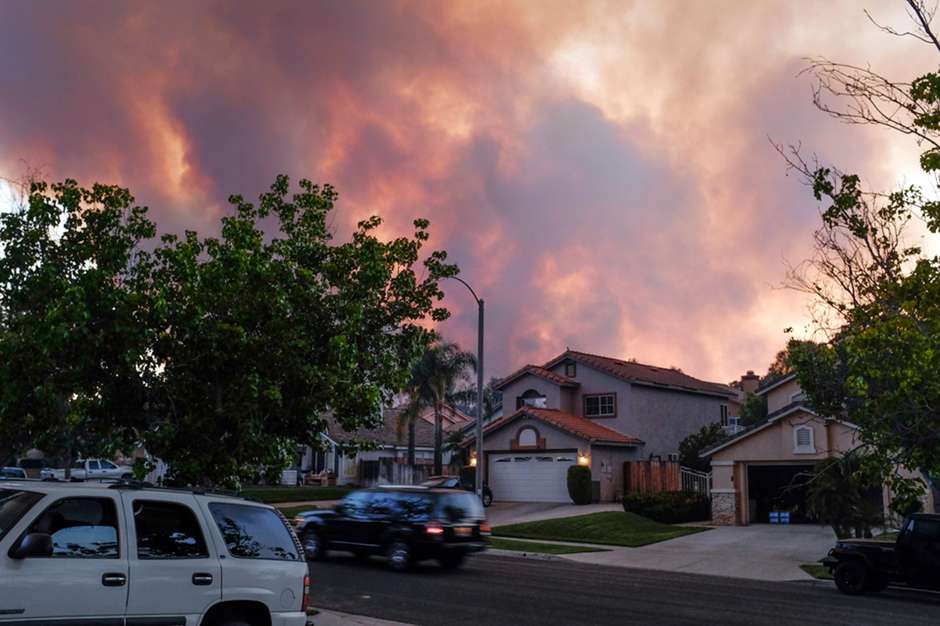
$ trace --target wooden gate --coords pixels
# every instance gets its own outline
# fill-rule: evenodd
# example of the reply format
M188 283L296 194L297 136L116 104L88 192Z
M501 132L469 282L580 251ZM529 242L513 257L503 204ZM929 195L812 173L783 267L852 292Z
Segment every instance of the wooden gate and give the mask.
M639 493L644 494L657 493L665 491L680 491L682 487L679 462L674 461L647 460L643 461L625 461L624 466L624 493Z

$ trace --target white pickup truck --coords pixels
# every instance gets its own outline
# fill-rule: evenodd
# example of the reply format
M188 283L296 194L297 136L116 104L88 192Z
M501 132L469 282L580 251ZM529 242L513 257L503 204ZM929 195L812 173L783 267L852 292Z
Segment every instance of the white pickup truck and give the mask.
M113 479L125 479L129 480L133 478L133 469L128 466L120 466L103 459L82 459L74 462L71 466L71 478L78 480ZM40 477L45 480L57 479L65 480L65 469L50 469L46 468L41 470Z

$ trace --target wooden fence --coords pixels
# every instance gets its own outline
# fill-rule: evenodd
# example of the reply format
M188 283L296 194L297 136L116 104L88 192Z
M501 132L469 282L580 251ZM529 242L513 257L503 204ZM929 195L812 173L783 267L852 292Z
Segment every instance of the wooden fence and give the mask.
M679 463L675 461L648 460L644 461L625 461L624 466L624 493L635 493L648 494L666 491L678 491L682 489Z

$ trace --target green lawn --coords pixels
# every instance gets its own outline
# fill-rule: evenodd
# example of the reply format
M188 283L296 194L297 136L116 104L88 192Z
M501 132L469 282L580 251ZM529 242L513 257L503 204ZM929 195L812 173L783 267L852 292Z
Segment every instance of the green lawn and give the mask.
M494 537L490 539L489 546L495 549L547 554L570 554L588 552L597 552L608 551L601 548L597 548L582 546L555 544L542 543Z
M495 528L493 533L498 536L561 541L568 541L632 547L637 547L663 541L706 530L702 528L675 526L656 522L632 513L609 511L571 517L508 525Z
M341 499L352 490L346 487L322 487L316 486L294 487L259 486L257 487L245 487L239 495L267 503L293 502Z
M820 564L804 564L799 567L807 573L817 579L826 580L832 580L833 578L828 568Z

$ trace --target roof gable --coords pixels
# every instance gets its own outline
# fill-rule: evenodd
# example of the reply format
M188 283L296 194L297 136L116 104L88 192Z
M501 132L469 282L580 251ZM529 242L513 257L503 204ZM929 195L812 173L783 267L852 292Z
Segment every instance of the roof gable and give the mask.
M327 436L333 441L339 444L366 441L378 443L382 446L389 446L408 445L408 427L403 426L400 439L398 431L398 419L403 409L397 408L385 408L383 412L383 423L374 428L351 431L345 430L339 422L333 418L327 419ZM434 446L434 426L423 419L415 419L415 443L417 447L427 448Z
M536 376L560 386L572 388L578 387L579 383L559 374L551 371L545 367L531 364L528 364L499 381L495 386L498 389L504 388L505 386L526 375Z
M731 397L737 394L727 385L700 380L675 369L665 368L571 350L568 350L544 365L543 369L551 369L568 358L574 361L630 383L645 385L684 392Z
M634 446L644 444L640 439L622 434L586 418L569 414L553 409L545 409L530 407L523 407L513 414L503 417L487 425L484 430L484 436L505 426L521 418L526 417L541 421L560 430L581 438L591 443L601 444ZM472 443L476 438L472 436L462 443L463 447Z

